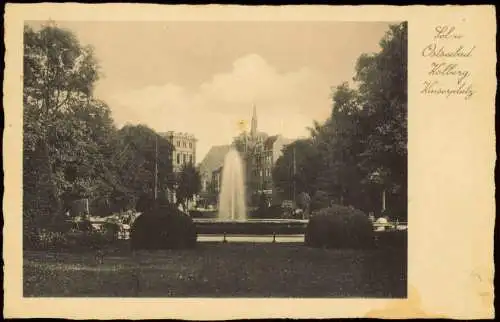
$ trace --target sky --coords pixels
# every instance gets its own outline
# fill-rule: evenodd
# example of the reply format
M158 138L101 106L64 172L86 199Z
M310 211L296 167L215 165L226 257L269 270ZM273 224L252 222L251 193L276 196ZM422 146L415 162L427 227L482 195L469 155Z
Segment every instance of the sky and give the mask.
M192 133L198 138L196 161L201 161L212 145L229 144L241 129L238 124L244 120L249 127L254 103L257 110L259 131L295 138L308 136L307 128L314 120L323 121L330 115L332 88L344 82L353 80L356 60L363 53L378 52L380 40L388 29L390 23L386 22L203 22L68 22L56 21L57 26L73 31L83 45L93 45L100 67L101 77L95 88L95 96L105 101L110 106L116 125L120 127L126 124L144 124L160 132L175 131ZM35 27L38 23L28 23Z

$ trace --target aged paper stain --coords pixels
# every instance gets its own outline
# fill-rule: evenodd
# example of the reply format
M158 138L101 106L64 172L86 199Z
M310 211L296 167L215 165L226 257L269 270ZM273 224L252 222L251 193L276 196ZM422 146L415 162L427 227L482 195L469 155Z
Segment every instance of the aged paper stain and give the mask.
M408 299L406 299L391 301L385 308L381 309L377 309L369 311L365 316L367 318L382 318L387 319L410 318L446 318L446 316L438 314L425 312L425 311L421 309L421 298L417 288L409 284L408 291Z
M479 268L471 272L471 276L473 279L473 285L476 287L473 291L477 293L485 310L489 311L491 316L494 316L493 303L494 305L494 282L493 278L494 274L494 267L490 270L483 268Z

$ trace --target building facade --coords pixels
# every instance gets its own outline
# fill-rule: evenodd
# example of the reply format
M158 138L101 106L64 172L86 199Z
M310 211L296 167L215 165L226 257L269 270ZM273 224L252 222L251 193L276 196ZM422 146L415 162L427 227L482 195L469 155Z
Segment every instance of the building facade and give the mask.
M218 169L223 165L225 156L230 151L231 145L220 145L218 146L212 146L199 165L199 171L201 176L202 188L202 192L209 192L209 188L212 181L212 173Z
M212 172L212 174L211 187L214 193L219 194L221 190L222 175L223 167L221 166Z
M171 158L172 162L172 169L175 174L179 174L183 166L189 164L195 165L196 159L196 144L197 140L194 135L188 133L169 131L162 134L170 143L172 146L172 154ZM177 197L176 199L175 188L172 190L168 188L167 195L168 200L172 203L176 203Z
M165 136L172 145L173 146L172 155L172 164L174 173L180 172L183 166L189 164L196 165L196 144L197 140L193 134L186 133L170 131L165 134Z
M285 138L281 135L270 136L263 132L258 131L258 124L256 108L254 106L250 132L244 132L234 139L233 144L241 154L245 164L245 179L247 191L247 198L250 203L255 203L260 194L266 194L272 203L280 203L276 190L273 184L272 173L277 160L283 153L283 149L294 140Z

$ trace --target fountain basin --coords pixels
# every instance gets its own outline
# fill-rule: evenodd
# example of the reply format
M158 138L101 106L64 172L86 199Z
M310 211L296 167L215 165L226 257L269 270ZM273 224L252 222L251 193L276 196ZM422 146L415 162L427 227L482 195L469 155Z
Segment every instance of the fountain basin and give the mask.
M219 219L205 219L197 218L193 220L197 228L197 233L206 235L219 234L246 235L291 235L304 234L307 226L308 220L288 219L251 219L241 220Z

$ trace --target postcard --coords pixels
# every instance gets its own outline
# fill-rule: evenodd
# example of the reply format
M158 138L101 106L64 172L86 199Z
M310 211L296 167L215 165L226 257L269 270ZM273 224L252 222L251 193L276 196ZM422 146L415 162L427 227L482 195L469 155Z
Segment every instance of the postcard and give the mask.
M328 318L351 317L392 318L440 317L460 319L494 318L494 276L493 241L495 218L495 158L496 27L494 6L189 6L126 4L7 4L5 17L4 138L4 315L8 317L95 318L217 320L265 318Z

